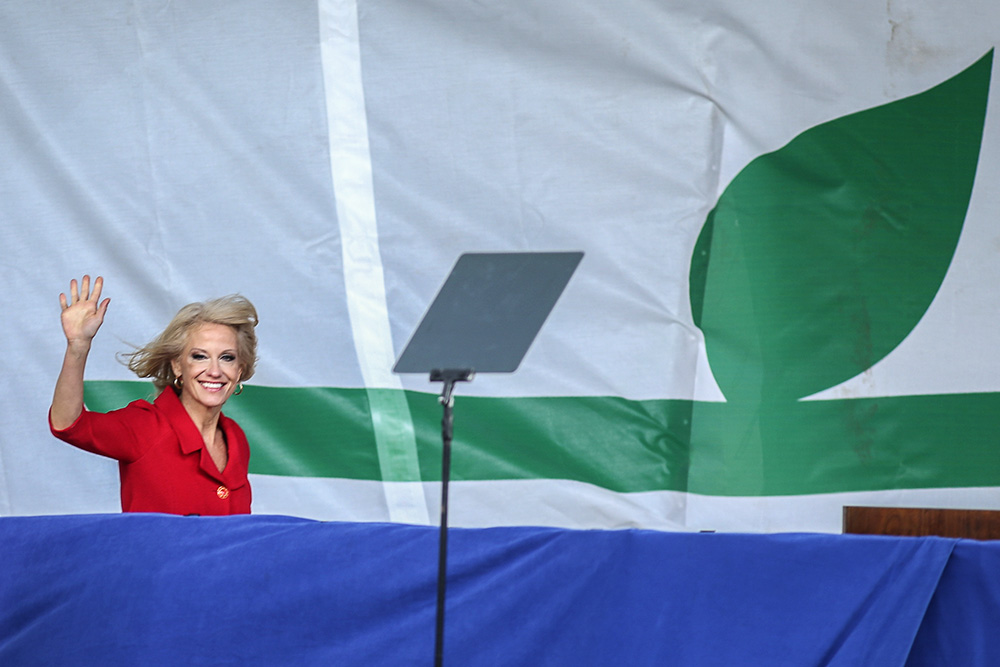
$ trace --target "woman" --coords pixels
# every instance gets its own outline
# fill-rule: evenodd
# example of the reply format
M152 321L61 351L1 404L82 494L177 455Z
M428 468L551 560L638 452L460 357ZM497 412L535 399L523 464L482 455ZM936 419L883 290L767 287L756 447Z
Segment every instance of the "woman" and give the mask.
M68 343L49 415L52 434L76 447L119 460L122 509L126 512L157 512L188 515L249 514L252 496L248 479L249 448L244 432L221 412L229 396L242 392L242 381L252 377L256 360L256 310L249 300L237 295L184 306L156 340L128 355L130 369L142 378L152 378L159 394L152 404L141 400L107 413L89 412L84 405L84 371L91 344L104 319L110 299L100 300L104 280L97 276L91 292L90 276L84 276L78 290L77 280L71 280L69 298L60 293L62 327Z

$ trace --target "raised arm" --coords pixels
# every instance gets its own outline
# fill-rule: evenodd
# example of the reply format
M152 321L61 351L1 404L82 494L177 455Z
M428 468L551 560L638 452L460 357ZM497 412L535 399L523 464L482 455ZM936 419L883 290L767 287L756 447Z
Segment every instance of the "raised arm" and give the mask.
M92 341L103 322L110 299L100 300L104 279L99 276L94 280L92 292L90 276L85 274L78 289L76 278L71 281L69 300L63 292L59 296L62 309L61 317L62 327L67 340L67 346L62 368L56 383L50 414L52 425L57 430L65 429L72 425L84 409L84 370Z

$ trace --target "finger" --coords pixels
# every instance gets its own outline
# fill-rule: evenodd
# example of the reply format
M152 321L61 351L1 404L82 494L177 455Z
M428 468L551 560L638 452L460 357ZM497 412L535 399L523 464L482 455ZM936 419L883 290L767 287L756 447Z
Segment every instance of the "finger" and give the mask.
M80 291L80 295L82 300L90 300L90 278L89 274L84 274Z
M104 317L108 308L110 302L110 298L105 298L98 308L98 312L102 320Z
M59 298L62 310L63 309L64 310L68 307L67 300L65 293L60 293Z
M78 285L75 278L71 280L70 287L70 295L71 297L70 304L75 304L79 300L79 296Z
M100 301L100 298L103 286L103 278L99 275L94 282L94 289L92 294L90 298L96 303Z

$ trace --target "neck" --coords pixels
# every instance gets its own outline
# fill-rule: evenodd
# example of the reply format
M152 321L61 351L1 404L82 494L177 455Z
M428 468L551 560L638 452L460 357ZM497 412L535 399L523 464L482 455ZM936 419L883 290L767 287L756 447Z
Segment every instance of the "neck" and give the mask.
M182 393L179 398L183 406L195 425L204 436L214 435L219 419L222 410L221 406L213 408L209 408L195 401L189 400L186 395Z

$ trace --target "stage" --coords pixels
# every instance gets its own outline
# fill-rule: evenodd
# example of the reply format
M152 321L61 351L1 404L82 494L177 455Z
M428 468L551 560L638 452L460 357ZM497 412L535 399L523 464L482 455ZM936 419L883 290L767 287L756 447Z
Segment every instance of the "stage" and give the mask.
M950 539L811 534L710 534L639 531L580 531L522 528L451 529L444 662L453 665L1000 665L996 621L1000 616L1000 543ZM438 530L434 528L391 524L327 523L277 516L206 518L135 514L2 518L0 527L0 665L219 665L412 665L433 663Z

